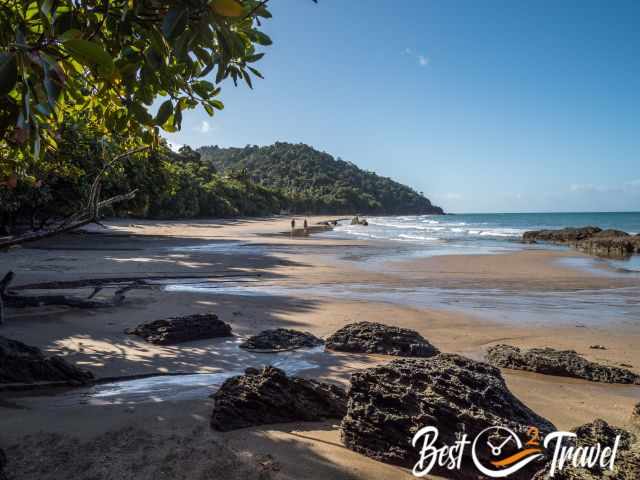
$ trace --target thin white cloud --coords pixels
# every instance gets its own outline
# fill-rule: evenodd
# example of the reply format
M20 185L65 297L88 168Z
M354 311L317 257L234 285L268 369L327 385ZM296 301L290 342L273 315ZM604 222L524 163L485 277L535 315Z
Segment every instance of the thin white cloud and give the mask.
M584 184L570 184L569 190L573 193L591 194L612 193L640 193L640 179L636 179L631 181L616 185L606 185Z
M447 200L459 200L462 198L462 194L460 193L455 193L451 192L449 193L445 193L444 196Z
M406 47L402 52L402 56L407 55L412 57L416 59L418 65L422 67L425 67L429 65L430 61L429 57L420 53L421 52L414 51L413 49Z
M201 133L206 133L210 131L211 127L209 123L205 120L203 120L200 124L198 128L198 131Z

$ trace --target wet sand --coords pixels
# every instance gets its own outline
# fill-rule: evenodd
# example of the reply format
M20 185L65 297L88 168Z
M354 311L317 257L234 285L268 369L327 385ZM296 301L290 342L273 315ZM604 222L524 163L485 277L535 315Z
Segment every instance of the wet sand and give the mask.
M98 378L179 372L212 374L242 369L249 361L219 339L168 347L151 345L123 333L125 329L144 321L176 315L204 312L216 312L240 337L278 326L307 330L325 337L348 322L369 320L416 329L440 349L482 359L487 346L504 342L523 347L542 346L575 349L589 359L612 365L629 364L640 374L640 325L634 322L610 323L605 317L599 325L511 322L509 316L475 315L466 309L447 308L323 295L321 289L349 284L374 285L378 288L416 287L505 289L513 292L568 291L638 287L638 278L600 275L564 264L560 260L578 255L573 252L535 250L495 255L449 256L415 259L392 258L373 267L359 255L374 255L390 247L358 241L279 235L289 229L289 218L201 222L113 222L107 232L68 235L2 254L2 270L16 271L15 285L105 277L181 276L210 277L209 286L270 284L285 293L270 295L236 295L213 290L206 292L167 291L163 283L130 292L123 306L83 311L57 308L11 312L0 334L41 348L92 370ZM95 406L79 403L64 405L49 396L0 392L0 447L23 443L23 435L43 431L78 437L85 441L126 426L135 426L171 441L171 432L187 433L199 425L207 427L212 402L207 398L157 402L150 396L143 403ZM330 422L262 427L221 434L208 431L203 434L231 449L256 468L263 468L265 454L271 455L278 468L267 467L272 478L412 478L408 471L376 462L342 448L337 425ZM626 425L633 405L640 400L640 387L611 385L504 370L508 386L527 405L562 428L570 428L598 417L620 426ZM389 360L383 357L326 353L304 357L311 364L296 374L346 385L353 370ZM70 289L70 293L88 295L91 288ZM607 350L590 350L593 344L605 345ZM105 288L98 296L109 296L114 289ZM311 218L311 224L324 218Z

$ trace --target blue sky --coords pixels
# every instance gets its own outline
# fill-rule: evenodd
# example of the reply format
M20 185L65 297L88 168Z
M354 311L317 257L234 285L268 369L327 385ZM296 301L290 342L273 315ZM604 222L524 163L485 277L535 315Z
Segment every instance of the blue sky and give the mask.
M277 141L302 142L410 185L450 212L575 211L640 211L640 1L487 1L402 0L383 2L360 0L270 0L273 18L264 25L274 42L258 65L266 80L256 80L253 90L224 85L221 98L227 108L211 119L201 110L187 113L181 132L167 136L172 142L196 146L216 144L222 146L266 145Z

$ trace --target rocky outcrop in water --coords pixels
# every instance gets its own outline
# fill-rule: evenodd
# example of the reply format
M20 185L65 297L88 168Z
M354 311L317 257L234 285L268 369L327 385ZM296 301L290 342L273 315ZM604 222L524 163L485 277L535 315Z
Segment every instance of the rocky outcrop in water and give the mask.
M426 426L438 427L439 435L435 446L454 445L458 433L467 433L472 439L487 427L499 425L517 430L535 425L542 432L550 432L556 428L551 423L528 408L509 391L499 370L485 363L479 362L455 354L442 354L426 359L398 359L387 364L353 373L348 396L348 411L341 424L341 436L346 447L380 461L411 467L417 462L419 449L412 447L411 440L416 431ZM476 471L470 466L467 471Z
M551 229L532 231L526 231L523 235L523 241L528 242L544 241L562 243L576 242L590 237L602 231L599 227L587 226L588 227L572 228L565 228L555 230Z
M572 350L557 350L550 348L535 348L523 351L516 347L508 345L496 345L488 349L487 359L490 364L498 367L529 371L544 374L585 379L596 382L628 384L640 384L640 376L624 368L607 366L593 362L587 360Z
M89 383L94 379L92 374L71 364L58 356L47 356L38 348L0 336L0 384L5 383L65 382L72 385L79 385Z
M240 347L249 350L272 352L284 351L302 348L311 348L324 344L323 340L308 332L303 332L291 329L277 328L279 329L267 330L263 331L256 335L251 337L241 344Z
M546 230L528 231L523 234L523 241L527 243L535 243L539 241L570 245L586 253L599 256L617 258L624 258L636 253L640 253L640 235L631 235L623 231L611 229L603 230L598 227L589 226L578 228L567 228L556 230Z
M583 425L572 430L578 437L571 443L565 439L563 444L581 448L595 446L599 444L601 448L614 447L617 435L621 436L612 471L597 464L590 468L579 468L572 465L571 458L563 468L555 471L553 477L550 476L550 465L535 476L532 480L545 480L551 478L558 480L598 480L602 479L617 480L637 480L640 476L640 447L635 436L629 432L610 425L603 420L598 419L591 423Z
M362 218L362 219L357 216L354 216L351 221L351 225L357 225L368 226L368 222L366 219Z
M213 396L215 403L211 418L211 425L214 430L227 431L251 426L298 421L318 421L330 418L342 418L346 411L346 392L337 386L311 380L288 376L281 370L270 365L260 371L256 369L248 368L244 375L233 377L225 381L221 387Z
M217 315L213 314L195 314L181 317L173 317L144 323L134 328L126 330L126 333L144 338L147 342L155 344L166 345L211 338L232 336L231 326L219 319Z
M640 236L637 235L633 236L627 234L618 236L595 236L577 243L575 247L579 250L589 254L602 257L617 258L625 258L635 254L640 253Z
M371 322L359 322L344 326L325 340L326 348L332 350L359 353L381 354L412 357L428 357L438 354L439 350L431 344L417 332L413 330Z

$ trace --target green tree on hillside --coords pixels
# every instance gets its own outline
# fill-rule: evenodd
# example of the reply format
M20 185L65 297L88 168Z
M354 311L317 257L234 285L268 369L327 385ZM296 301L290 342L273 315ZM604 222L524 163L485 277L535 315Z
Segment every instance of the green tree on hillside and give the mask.
M306 213L349 213L384 214L438 214L443 213L441 208L433 205L425 196L404 185L371 172L362 170L352 163L319 151L307 145L278 142L267 147L249 146L238 148L203 147L199 149L203 159L209 161L221 172L236 172L245 171L250 179L269 188L282 191L287 200L287 208L295 212Z

